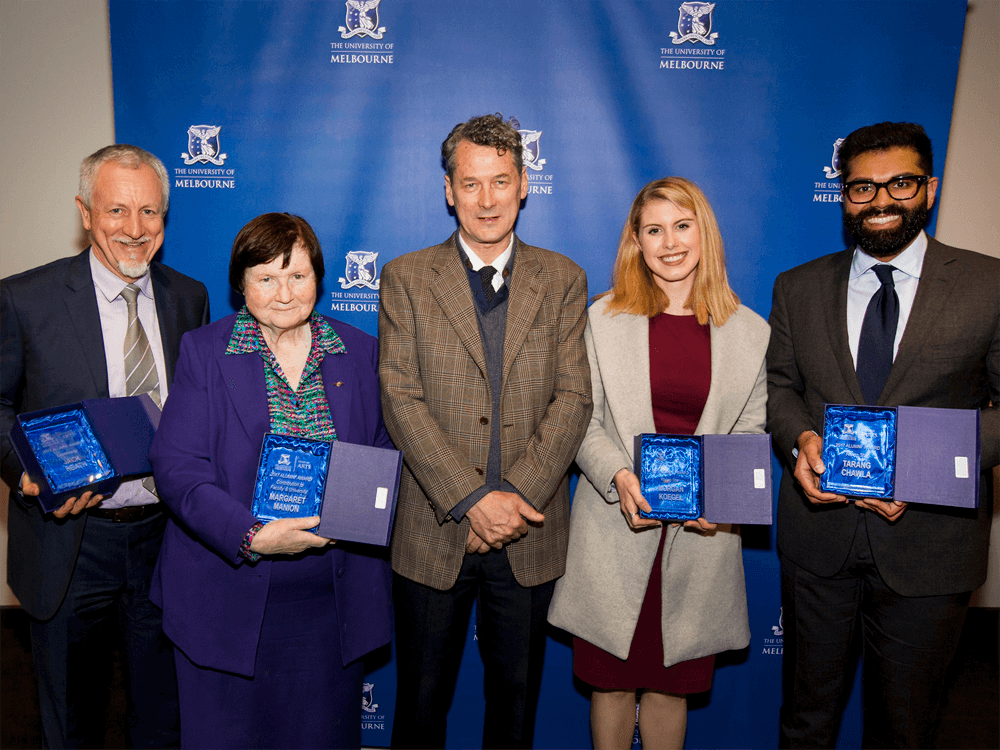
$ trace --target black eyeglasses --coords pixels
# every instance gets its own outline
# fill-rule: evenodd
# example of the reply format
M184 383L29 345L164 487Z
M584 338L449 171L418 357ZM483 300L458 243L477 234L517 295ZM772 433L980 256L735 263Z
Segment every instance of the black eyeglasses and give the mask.
M875 182L868 180L859 180L846 183L843 187L843 193L852 204L866 204L872 202L880 189L885 188L891 198L895 200L908 200L916 196L921 186L927 183L931 176L927 175L899 175L886 182Z

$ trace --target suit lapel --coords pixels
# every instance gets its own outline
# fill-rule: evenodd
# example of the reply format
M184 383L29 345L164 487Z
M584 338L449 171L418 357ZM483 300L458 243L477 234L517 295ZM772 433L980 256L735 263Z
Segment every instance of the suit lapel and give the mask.
M528 247L515 238L515 257L509 293L504 343L502 377L502 384L506 383L509 373L525 339L534 322L544 297L545 291L539 278L541 266L538 260Z
M918 355L926 338L934 328L951 293L957 278L954 257L948 254L945 247L932 238L928 238L928 244L915 297L888 380L879 399L879 403L891 403L890 398L894 389L904 380L906 372L911 365L918 361Z
M162 349L164 356L168 391L172 383L175 364L179 357L180 332L177 326L178 316L177 311L183 304L169 287L163 273L157 264L152 264L150 271Z
M65 281L67 289L65 304L76 343L93 381L96 393L105 398L109 396L107 363L99 311L90 266L90 249L75 257L69 265Z
M710 349L711 363L710 386L704 407L694 434L729 432L729 426L734 424L738 415L733 416L722 414L721 409L720 389L742 389L745 379L748 360L735 354L741 351L740 331L735 320L730 319L724 327L718 327L710 321ZM752 376L755 381L758 373L755 367Z
M462 264L454 235L441 246L435 259L433 267L438 275L431 285L431 290L449 324L457 334L471 356L485 376L486 372L485 356L475 311L475 305L465 268Z
M602 314L591 316L591 333L601 366L600 374L605 396L610 412L615 415L615 425L623 444L631 455L633 437L638 434L655 432L652 407L649 367L649 323L646 317L623 313L618 315Z
M256 443L260 434L270 432L269 410L263 364L259 353L253 352L242 354L224 354L232 333L232 328L227 327L218 346L216 358L231 405L238 417L251 443Z
M359 399L350 397L358 392L355 370L348 352L337 354L326 353L320 366L325 391L330 410L332 420L338 439L347 442L353 442L351 428L352 424L351 415L352 407L359 404Z
M833 273L829 283L815 292L822 297L822 302L814 308L825 311L828 340L840 367L842 377L856 403L863 404L865 400L859 382L851 353L847 328L847 298L849 277L854 250L850 248L837 255L833 260Z

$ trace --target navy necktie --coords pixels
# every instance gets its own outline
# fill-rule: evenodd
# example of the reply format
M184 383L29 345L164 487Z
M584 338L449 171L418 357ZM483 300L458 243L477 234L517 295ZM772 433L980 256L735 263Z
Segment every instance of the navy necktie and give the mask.
M862 325L857 356L857 375L867 405L875 405L887 381L893 362L893 350L899 315L899 303L892 277L893 265L881 264L872 267L881 284L869 302Z
M492 301L496 291L493 286L492 280L497 271L492 265L487 265L478 270L486 300L488 303Z

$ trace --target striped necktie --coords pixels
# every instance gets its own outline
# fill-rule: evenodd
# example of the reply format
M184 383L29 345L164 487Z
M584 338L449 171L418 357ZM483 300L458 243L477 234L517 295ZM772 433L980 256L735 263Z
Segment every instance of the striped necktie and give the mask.
M149 340L138 317L137 302L139 288L133 284L128 284L119 295L127 302L128 326L124 342L124 354L126 385L126 395L131 396L148 393L157 406L161 406L158 377L155 362ZM149 476L142 479L142 485L156 496L156 491L153 477Z

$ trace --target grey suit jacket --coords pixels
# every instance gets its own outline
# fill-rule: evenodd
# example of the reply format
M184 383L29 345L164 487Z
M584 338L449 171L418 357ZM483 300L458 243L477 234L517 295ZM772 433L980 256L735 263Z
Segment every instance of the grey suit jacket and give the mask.
M668 534L663 555L662 626L665 665L746 646L750 638L740 540L736 527L722 525L709 535L671 526L638 532L632 531L619 510L618 497L612 481L616 471L633 466L633 435L655 432L649 377L648 319L642 316L604 314L606 299L599 300L590 308L586 339L594 392L594 413L576 461L583 472L573 500L566 574L557 582L548 621L623 659L627 657L661 534ZM721 327L711 326L711 380L709 394L695 434L760 433L764 428L766 400L764 356L768 339L768 325L756 314L743 306Z
M408 578L444 591L454 585L463 561L469 529L468 517L457 525L447 514L460 501L484 485L491 429L492 404L484 351L467 274L453 236L445 243L398 257L385 266L381 276L379 321L381 393L385 424L395 445L404 452L404 466L391 545L393 570ZM560 576L564 568L569 509L567 469L581 442L592 408L589 371L583 339L587 293L585 272L567 257L517 241L510 284L503 357L500 414L502 422L501 477L513 485L524 499L545 514L545 522L506 547L511 566L520 585L534 586Z
M1000 260L943 245L930 237L914 303L890 375L877 404L969 409L982 408L982 468L979 510L969 511L912 503L895 524L873 515L867 523L871 548L880 574L892 589L905 596L940 595L972 590L985 581L992 500L991 470L1000 457ZM778 551L815 575L828 576L838 573L848 555L859 512L852 504L811 505L792 476L795 460L791 452L800 433L810 429L822 435L824 403L864 404L849 348L846 316L848 279L853 250L847 250L812 261L777 276L771 315L772 336L768 352L768 426L785 469L779 494Z
M2 370L0 390L0 457L4 481L12 488L9 508L8 581L26 612L42 620L54 615L63 599L73 571L87 519L86 513L60 520L41 512L36 500L16 496L22 470L8 438L16 414L109 395L104 341L87 251L8 278L0 282L0 311ZM169 386L179 352L181 334L209 322L208 295L203 284L155 262L150 269Z

